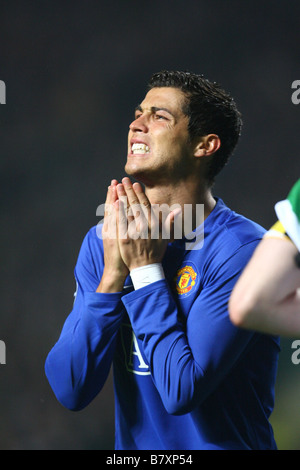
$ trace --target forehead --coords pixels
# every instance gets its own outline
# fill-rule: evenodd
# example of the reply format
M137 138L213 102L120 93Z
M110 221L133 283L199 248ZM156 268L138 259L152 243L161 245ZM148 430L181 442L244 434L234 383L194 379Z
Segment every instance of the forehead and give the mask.
M142 109L147 109L152 107L169 109L175 116L177 115L183 114L183 108L186 101L186 97L184 93L180 89L171 87L158 87L156 88L152 88L146 95L141 105Z

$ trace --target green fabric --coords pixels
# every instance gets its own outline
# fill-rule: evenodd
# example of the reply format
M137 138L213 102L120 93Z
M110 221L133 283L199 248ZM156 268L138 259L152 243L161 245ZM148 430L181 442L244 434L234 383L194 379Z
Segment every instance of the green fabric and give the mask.
M275 209L278 219L282 224L286 232L300 252L300 178L294 185L288 195L287 199L279 202L275 205Z
M291 190L288 196L288 199L292 207L293 212L295 213L297 218L300 224L300 178L295 184Z

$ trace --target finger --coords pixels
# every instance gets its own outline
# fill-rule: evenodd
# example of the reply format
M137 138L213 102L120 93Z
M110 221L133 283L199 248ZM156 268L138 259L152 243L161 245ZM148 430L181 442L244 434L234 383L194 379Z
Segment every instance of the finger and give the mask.
M112 187L110 186L108 186L107 194L106 198L105 207L105 211L104 216L105 218L109 217L109 216L111 212L111 205L113 200L112 193Z
M142 187L139 183L135 183L132 185L138 200L138 204L136 207L135 215L136 227L139 234L141 238L148 238L149 231L151 226L151 233L155 233L154 238L158 238L159 231L159 227L157 224L158 220L156 216L155 211L153 211L154 206L152 206Z
M112 205L116 201L118 197L116 188L118 184L118 183L117 179L112 179L111 182L110 186L108 186L108 190L106 200L107 208L106 215L108 216L113 212L111 207L109 206Z
M122 183L120 183L116 185L116 189L119 200L120 198L124 199L124 197L127 198L127 197L124 187Z
M135 192L137 198L142 210L143 210L145 216L148 217L151 215L151 204L148 198L143 190L142 185L141 187L140 183L134 183L133 185L133 189Z
M111 181L111 185L109 186L110 192L110 201L109 201L112 205L115 202L118 196L117 195L116 188L118 184L118 181L116 179L112 179Z
M112 194L112 190L111 185L108 189L107 198L106 198L104 214L103 225L102 231L103 239L115 239L116 237L116 225L115 210L112 202L114 201Z
M132 184L129 178L126 177L122 179L123 186L127 197L129 205L131 206L139 204L139 200L136 194Z
M108 188L106 198L106 203L113 203L115 199L115 189L118 183L119 182L115 179L114 179L112 180L111 181L111 185L108 186Z
M116 190L116 185L111 185L110 190L110 199L111 197L110 202L112 204L116 203L114 202L118 199L117 188Z
M142 186L138 183L134 183L132 186L132 190L135 198L130 206L130 208L134 217L135 227L135 238L148 238L149 228L151 224L151 204L144 192ZM128 228L128 232L130 236L133 236L131 232L134 228L132 223ZM127 189L130 191L130 188Z
M108 186L107 194L106 198L104 214L103 225L103 234L105 238L116 238L116 226L115 211L113 205L117 198L116 188L117 180L112 180L110 186Z
M132 222L134 219L134 211L133 209L136 205L130 206L128 199L127 194L123 185L124 184L118 184L116 188L117 192L118 199L123 202L123 207L122 209L128 220L128 222Z
M124 204L122 200L118 199L114 204L114 206L116 217L117 235L119 239L126 239L127 237L127 215L125 209Z
M118 186L118 181L116 179L112 179L111 182L111 186L112 188L116 188L117 184Z

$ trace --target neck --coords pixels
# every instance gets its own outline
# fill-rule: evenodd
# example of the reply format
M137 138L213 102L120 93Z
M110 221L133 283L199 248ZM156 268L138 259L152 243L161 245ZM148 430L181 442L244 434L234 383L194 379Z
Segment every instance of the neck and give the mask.
M181 207L184 219L184 205L189 205L192 207L193 217L193 228L196 228L196 205L203 205L204 213L204 221L215 207L216 202L212 195L210 187L205 182L197 180L198 181L184 181L176 183L176 185L171 184L155 185L145 185L145 191L147 196L152 204L166 204L171 207L172 205L179 204Z

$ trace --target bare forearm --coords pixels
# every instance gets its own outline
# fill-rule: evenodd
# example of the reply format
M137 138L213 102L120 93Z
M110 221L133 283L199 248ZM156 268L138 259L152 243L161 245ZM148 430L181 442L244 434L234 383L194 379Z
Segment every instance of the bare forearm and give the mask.
M112 293L121 292L123 288L126 277L117 272L105 272L105 269L100 283L97 289L96 288L96 292L101 293Z
M255 306L243 319L242 326L248 328L266 333L294 337L299 336L300 332L300 288L297 291L287 297L282 301L270 306L270 304L263 304Z
M297 328L298 333L300 332L299 297L300 271L295 262L297 251L296 247L289 241L266 239L261 242L249 263L242 274L233 291L229 304L230 318L237 326L259 330L272 333L293 334L292 328Z

